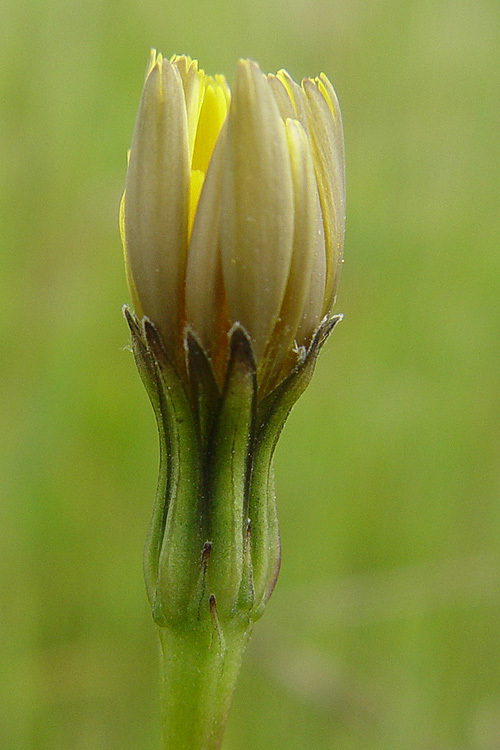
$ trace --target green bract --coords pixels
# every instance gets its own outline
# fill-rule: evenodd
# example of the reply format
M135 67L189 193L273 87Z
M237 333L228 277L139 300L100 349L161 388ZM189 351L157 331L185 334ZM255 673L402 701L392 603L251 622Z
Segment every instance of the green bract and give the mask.
M249 621L259 618L273 589L279 569L280 549L272 466L273 453L280 433L290 410L309 382L319 350L340 316L333 316L319 327L309 347L286 378L262 400L258 399L255 361L249 336L241 326L235 325L228 340L228 364L224 385L219 389L208 357L192 332L186 331L187 375L181 379L169 358L156 328L146 317L139 321L129 309L124 310L131 331L134 356L155 412L160 436L160 467L157 493L145 550L144 565L147 590L155 621L161 626L176 626L191 617L200 618L209 613L211 596L220 620L236 617Z

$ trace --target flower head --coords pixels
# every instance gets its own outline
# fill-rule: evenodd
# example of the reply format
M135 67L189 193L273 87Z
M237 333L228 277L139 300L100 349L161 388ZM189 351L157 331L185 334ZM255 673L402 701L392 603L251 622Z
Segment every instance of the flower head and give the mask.
M209 359L219 385L223 382L228 360L228 335L235 323L245 330L252 344L261 394L274 388L295 365L300 349L307 349L322 319L328 315L334 300L342 256L344 225L344 165L342 123L336 94L325 75L296 84L284 70L266 77L254 61L239 61L231 93L223 76L208 77L191 58L176 55L169 61L152 51L133 135L121 219L129 286L137 315L149 317L159 331L167 353L180 373L185 370L185 333L188 328L197 337Z
M136 315L125 307L134 357L154 410L159 431L160 457L158 485L144 552L144 575L153 617L160 629L166 666L164 723L165 747L219 747L241 654L253 624L262 614L276 582L280 564L280 541L272 467L274 450L289 412L311 379L318 352L341 315L331 315L342 257L344 225L344 162L341 117L335 93L325 75L296 84L284 70L266 77L252 60L239 61L231 93L223 76L208 77L191 58L176 55L168 61L152 50L133 135L120 218L128 281Z

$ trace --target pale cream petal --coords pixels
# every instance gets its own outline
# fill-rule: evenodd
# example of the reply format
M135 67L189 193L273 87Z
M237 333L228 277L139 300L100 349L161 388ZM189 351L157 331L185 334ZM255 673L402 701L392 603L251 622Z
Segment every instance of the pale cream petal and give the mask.
M314 159L324 225L327 263L325 295L323 313L327 314L333 304L342 260L345 217L344 149L340 111L336 102L329 94L325 96L314 81L306 79L302 84L306 96L308 127ZM326 91L324 79L322 89Z
M124 259L127 283L132 301L132 304L135 312L138 317L142 317L144 313L140 302L132 275L129 262L127 256L125 238L124 213L125 196L125 192L124 192L121 199L119 209L119 229L124 255Z
M193 61L190 56L184 55L173 54L170 59L171 64L175 66L178 70L180 74L184 85L185 79L186 81L187 72Z
M123 221L128 265L143 312L152 319L160 331L168 350L175 350L183 318L183 300L182 296L187 248L187 228L189 189L189 163L186 112L182 83L179 73L167 60L155 64L145 84L135 125L127 174Z
M189 244L186 275L186 321L201 342L206 352L213 360L221 356L217 351L227 349L227 311L224 298L220 252L221 196L224 161L225 131L223 126L214 149L197 206Z
M281 116L283 120L290 118L296 118L296 114L295 109L289 96L288 92L283 83L278 77L270 73L267 77L269 85L273 94Z
M272 388L279 380L284 367L289 369L296 343L302 345L310 340L321 318L325 281L325 249L323 229L313 161L306 132L297 120L287 119L285 123L294 190L294 229L293 252L287 286L278 322L265 355L267 373L263 373L263 389Z
M291 172L284 125L268 83L256 64L250 61L239 61L228 119L222 194L222 265L230 318L234 322L240 322L251 336L257 361L261 357L278 318L288 277L293 245L293 196Z
M186 56L174 56L171 61L174 66L179 71L182 81L186 106L190 160L192 164L194 146L202 102L203 100L205 75L203 71L198 69L198 62Z
M336 151L340 164L340 176L342 180L342 188L345 188L344 180L345 178L345 165L344 142L341 111L337 95L331 83L325 74L322 72L316 80L318 89L327 103L332 114L334 134L334 141L338 145Z
M286 70L282 69L275 75L282 84L286 91L293 107L294 113L293 117L299 120L307 133L308 124L307 120L305 96L302 89L291 77Z
M317 245L312 258L311 271L306 299L301 320L298 326L295 340L298 347L304 346L308 347L312 337L324 316L324 306L326 271L326 259L323 223L318 193L316 193L316 231L318 239Z
M146 81L153 68L158 60L161 65L162 57L161 53L157 53L156 49L152 48L151 47L145 73L145 81Z
M226 100L226 105L227 109L229 109L231 94L231 92L226 80L225 76L221 74L217 74L214 76L215 84L222 89L224 96Z
M191 170L190 177L190 187L188 221L188 240L190 235L201 191L205 177L205 173L200 170Z

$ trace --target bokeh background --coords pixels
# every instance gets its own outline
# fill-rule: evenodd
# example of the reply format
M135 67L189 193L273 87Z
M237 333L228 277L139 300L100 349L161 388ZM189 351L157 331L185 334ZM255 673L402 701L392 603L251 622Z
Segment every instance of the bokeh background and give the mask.
M348 216L345 263L336 310L346 315L324 350L313 382L291 416L275 457L284 560L277 589L248 649L225 742L225 750L389 750L498 750L500 744L500 327L499 177L500 4L495 0L99 0L2 0L0 7L1 479L0 532L0 743L3 750L149 750L158 747L157 646L142 582L141 551L156 482L157 446L153 416L133 364L120 305L128 300L116 220L128 148L149 47L197 56L207 71L231 75L238 56L251 56L270 72L285 66L296 79L325 70L337 87L343 110L347 152Z

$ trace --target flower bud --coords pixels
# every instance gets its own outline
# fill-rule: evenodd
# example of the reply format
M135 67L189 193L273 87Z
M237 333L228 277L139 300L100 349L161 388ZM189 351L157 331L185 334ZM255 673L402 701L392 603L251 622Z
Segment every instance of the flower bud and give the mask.
M222 76L208 77L191 58L174 56L169 62L152 50L133 135L120 221L129 286L136 315L125 308L135 360L153 407L159 430L160 460L158 484L144 554L145 582L154 620L159 627L164 659L164 748L218 748L243 651L253 624L261 615L276 583L280 562L280 542L272 464L274 450L289 412L311 379L319 350L341 315L330 316L340 269L344 228L344 157L340 112L334 90L324 75L296 84L285 71L265 77L254 62L242 59L237 67L232 94Z
M185 336L188 329L197 337L210 361L219 387L223 384L229 357L228 334L237 323L249 336L256 364L259 398L274 389L297 364L300 351L308 348L322 319L331 313L342 259L344 224L344 162L341 117L335 92L325 75L296 84L285 71L266 77L252 60L239 61L231 94L223 76L209 77L189 57L175 56L169 61L152 51L131 144L121 222L129 286L137 316L148 316L159 332L169 357L181 376L185 371Z

